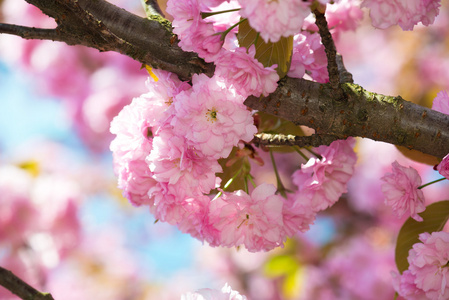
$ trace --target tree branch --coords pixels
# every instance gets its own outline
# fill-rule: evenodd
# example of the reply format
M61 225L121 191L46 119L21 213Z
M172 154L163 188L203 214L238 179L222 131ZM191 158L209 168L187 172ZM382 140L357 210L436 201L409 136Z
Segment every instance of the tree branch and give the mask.
M51 294L47 293L43 293L37 290L29 285L10 271L1 267L0 268L0 285L4 287L22 299L27 300L31 299L34 300L54 300Z
M0 23L0 33L5 33L19 36L25 39L33 39L46 40L59 41L63 41L55 29L45 29L30 27L21 26L17 25Z
M329 84L322 84L301 79L288 78L283 81L275 92L264 98L250 96L245 102L245 105L291 121L297 125L305 125L315 129L317 135L332 135L342 139L352 136L366 137L375 140L402 146L442 158L449 152L449 116L404 100L400 97L385 96L367 91L355 84L341 84L348 101L343 102L335 98L334 91Z
M249 97L244 103L251 108L266 112L293 122L298 125L304 125L314 128L317 135L328 135L343 139L349 136L359 136L403 146L442 158L449 152L449 116L437 112L406 101L399 97L390 97L366 91L362 87L352 84L348 76L342 77L343 68L338 66L338 59L334 58L340 78L338 84L345 100L337 94L331 84L324 84L298 79L287 78L281 81L277 90L266 98ZM211 77L214 72L214 65L203 61L193 53L182 51L168 21L159 17L149 20L134 15L103 0L26 0L30 3L38 7L46 14L54 18L58 25L56 29L60 39L71 45L78 44L96 48L102 51L116 51L127 55L143 63L175 73L182 79L187 80L195 73L204 73Z

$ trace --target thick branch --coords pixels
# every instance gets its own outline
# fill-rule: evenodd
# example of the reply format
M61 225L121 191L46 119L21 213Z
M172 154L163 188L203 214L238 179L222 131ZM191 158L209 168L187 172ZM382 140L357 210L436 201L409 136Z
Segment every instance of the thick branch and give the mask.
M29 285L10 271L1 267L0 268L0 285L4 287L22 299L45 300L54 300L51 294L47 293L43 293L37 290Z
M348 83L342 85L347 101L342 102L335 98L334 92L329 84L322 84L301 79L295 79L287 78L274 93L264 98L250 97L245 101L245 105L289 120L298 125L305 125L315 129L316 134L334 135L342 139L352 136L358 136L402 146L442 158L449 152L449 116L404 100L400 97L391 97L369 92L357 85Z

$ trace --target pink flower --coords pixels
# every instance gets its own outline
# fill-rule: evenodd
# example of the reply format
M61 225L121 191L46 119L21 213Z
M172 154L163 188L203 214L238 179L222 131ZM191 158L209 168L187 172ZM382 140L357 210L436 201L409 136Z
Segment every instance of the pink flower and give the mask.
M210 226L208 216L209 212L210 198L200 193L192 193L192 189L186 188L185 184L181 183L176 185L172 185L165 183L158 183L148 191L153 203L150 206L150 210L154 215L156 219L173 225L177 225L182 232L187 233L201 241L208 240L216 240L218 234L216 230Z
M174 100L175 114L170 124L175 128L173 130L176 135L183 136L187 139L189 146L214 159L228 156L232 149L241 140L249 142L257 131L251 113L243 104L244 98L236 94L234 89L226 87L222 78L215 76L210 78L203 74L200 75L194 75L192 81L193 83L192 90L182 92L176 96Z
M173 134L172 130L165 129L160 131L153 141L153 148L146 160L155 180L159 182L166 182L170 184L178 184L179 181L183 181L191 189L196 189L205 194L209 193L211 189L215 188L216 178L215 173L223 171L217 160L214 160L199 154L193 148L188 146L184 137L177 136Z
M327 5L326 12L326 20L327 18L329 28L335 28L339 31L348 30L355 30L358 26L360 22L363 17L363 13L360 8L359 2L356 0L339 0L341 1L336 1L332 4Z
M167 2L167 12L174 17L173 24L174 29L173 32L178 35L180 41L179 46L186 51L194 51L198 53L200 57L204 58L208 62L215 60L223 44L221 40L221 36L216 34L212 23L204 21L201 16L201 10L207 7L198 0L193 0L177 1L171 0Z
M343 193L347 192L347 183L352 176L357 158L352 148L355 140L351 139L335 141L329 146L321 146L316 150L321 156L321 158L312 158L304 165L292 175L292 180L298 187L299 193L302 193L310 199L310 205L314 211L318 211L323 210L332 205L337 201Z
M425 294L421 289L417 288L415 281L415 277L409 270L405 270L401 276L399 273L391 271L391 275L393 280L392 283L395 290L400 296L406 299L415 300L419 300L426 299Z
M414 282L417 288L424 292L428 299L449 299L449 268L448 264L449 260L449 232L435 232L431 233L423 233L418 236L422 243L416 243L410 251L408 258L410 275L414 277Z
M394 212L400 217L407 213L409 213L411 217L418 221L422 221L422 217L417 214L425 210L424 197L423 192L418 188L422 183L421 178L416 170L411 167L407 168L400 165L396 161L392 163L392 173L388 173L380 179L386 182L382 186L382 191L385 196L385 203L393 208Z
M244 300L248 299L243 295L240 295L239 292L232 290L230 286L226 283L222 290L220 291L212 289L201 289L193 293L189 292L181 296L181 300Z
M138 206L150 203L150 199L148 196L148 192L157 182L152 178L152 174L147 163L142 159L140 160L133 160L120 165L115 162L115 172L118 177L118 188L122 189L124 197L128 199L133 205Z
M318 33L314 33L312 34L304 31L294 37L294 44L292 60L290 69L288 73L288 76L296 78L301 78L306 74L310 75L315 80L323 83L328 81L327 60L323 45L321 43L321 39Z
M440 91L434 99L433 101L432 108L432 109L445 114L449 114L449 97L446 91Z
M449 179L449 154L445 156L442 161L438 164L437 169L440 174L446 178Z
M152 146L152 132L150 123L145 117L148 104L148 100L141 98L135 98L132 103L124 107L120 113L112 120L110 130L112 134L116 135L115 139L111 142L110 149L113 153L115 161L119 162L129 161L139 159L143 159L150 153Z
M420 22L424 25L428 26L428 25L432 24L439 12L440 0L395 0L391 1L375 0L364 0L360 7L370 7L370 18L371 16L373 26L383 29L387 28L393 25L397 24L404 30L413 30L413 27Z
M300 32L304 19L309 15L310 11L309 5L301 0L270 1L264 0L238 0L238 1L242 7L240 13L243 18L247 18L252 28L259 32L265 42L277 42L282 36L286 37L294 35Z
M258 60L254 58L256 52L254 44L247 51L246 48L242 47L237 48L234 52L223 50L220 56L216 61L216 74L224 78L233 85L239 94L246 98L250 95L258 97L262 95L268 95L276 90L279 77L275 69L276 65L265 68Z
M315 220L316 216L316 212L313 208L310 202L311 200L310 198L300 192L293 194L287 194L288 198L284 199L283 212L284 230L287 236L291 237L300 232L304 232L308 231Z
M212 244L213 247L218 245L228 247L238 246L242 244L251 252L255 252L263 250L267 251L282 245L285 239L283 227L283 201L281 196L275 195L276 189L273 185L263 184L252 190L251 196L240 190L232 193L227 193L211 202L209 220L219 232L219 240L217 244Z

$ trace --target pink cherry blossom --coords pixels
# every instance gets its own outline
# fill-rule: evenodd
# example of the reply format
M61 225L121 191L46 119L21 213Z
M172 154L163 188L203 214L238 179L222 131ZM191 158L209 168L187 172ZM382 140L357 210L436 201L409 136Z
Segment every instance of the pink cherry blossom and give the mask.
M432 109L440 112L445 114L449 114L449 96L446 91L442 90L444 91L440 91L434 99L432 105Z
M138 206L150 203L150 199L148 196L148 192L157 182L152 178L152 174L147 163L146 163L144 159L140 159L122 163L114 162L115 166L113 166L118 177L118 186L123 192L123 196L129 200L133 205Z
M139 159L144 159L150 152L152 148L152 132L150 124L143 114L148 106L146 99L140 98L135 98L131 104L124 107L120 113L112 120L110 129L111 133L116 135L116 138L111 142L110 149L113 153L114 157L116 161L129 161Z
M440 0L396 0L392 1L374 0L364 0L360 6L370 8L370 15L373 26L383 29L387 28L393 25L397 24L404 30L413 30L413 27L420 22L424 25L428 26L428 25L432 24L435 18L439 13Z
M449 154L445 156L442 161L438 164L437 169L440 174L446 178L449 179Z
M179 46L186 51L195 51L204 59L209 62L213 61L217 56L223 44L223 42L220 35L216 33L212 22L207 22L202 19L201 14L202 9L206 10L206 6L198 0L177 1L171 0L167 2L167 11L174 19L172 24L174 28L173 32L178 35L180 41Z
M181 296L181 300L244 300L248 299L243 295L240 295L239 291L235 291L226 283L220 291L212 289L204 288L206 289L201 289L193 293L189 292Z
M414 278L414 282L417 288L424 292L428 299L449 299L449 268L448 264L449 258L449 232L434 232L432 233L423 233L419 235L420 243L414 244L412 249L409 252L408 260L410 273Z
M340 0L336 1L332 4L327 5L326 10L326 17L328 24L329 28L335 29L339 31L350 30L355 30L358 26L360 22L363 17L363 13L360 8L359 0Z
M324 83L328 81L327 60L323 45L322 45L320 36L317 32L312 34L305 31L294 37L294 44L292 60L290 69L288 73L288 76L296 78L302 78L306 73L308 75L318 82Z
M304 232L308 231L315 220L316 216L316 212L313 208L310 202L311 200L310 198L300 192L293 194L287 194L287 199L284 199L283 212L284 229L286 233L286 235L291 237L300 232Z
M275 195L276 189L273 185L263 183L255 188L250 195L241 190L231 193L225 193L220 197L211 202L209 220L220 233L218 244L212 246L218 245L228 247L238 246L242 244L251 252L255 252L263 250L267 251L282 245L286 237L283 230L283 201L281 196Z
M215 62L216 66L215 74L227 79L226 80L233 85L239 94L246 98L250 95L258 97L262 95L266 96L275 91L279 77L275 69L277 65L265 68L258 60L254 58L256 52L254 44L248 50L242 46L233 51L229 51L223 50L220 56Z
M170 130L165 129L160 131L153 141L153 148L146 160L155 180L159 182L166 182L170 184L178 184L181 180L192 189L197 189L201 192L207 194L215 187L216 180L215 173L222 172L222 168L217 161L201 155L193 148L188 145L184 137L177 136Z
M310 13L310 9L307 4L301 0L267 1L268 0L239 0L239 2L242 7L240 13L242 17L247 18L251 27L258 31L265 42L277 42L282 37L292 36L298 33L300 30L304 20Z
M172 185L165 183L158 183L147 192L153 201L150 205L150 210L154 215L156 219L173 225L177 225L182 232L187 233L201 241L217 240L218 233L217 230L211 227L208 217L209 212L210 198L195 191L188 187L183 183Z
M215 159L228 156L232 149L241 140L249 142L257 131L251 113L243 104L244 98L238 95L233 88L227 88L222 78L215 76L210 78L203 74L199 75L194 75L192 81L193 83L192 90L182 92L176 96L174 100L175 114L170 124L175 128L173 130L176 135L183 136L189 141L189 145L202 153Z
M425 293L420 289L416 285L415 281L415 277L409 270L405 270L402 275L396 272L391 272L393 286L398 295L406 299L415 300L419 300L426 299Z
M397 216L400 217L406 214L410 214L411 217L418 221L422 221L422 217L417 214L425 210L425 201L423 193L418 187L421 185L422 181L417 171L411 167L407 168L401 165L396 161L392 163L392 173L388 173L381 178L385 182L382 186L382 191L385 196L385 203L392 207Z
M351 139L335 141L329 146L321 146L317 148L317 152L322 156L319 158L312 158L304 165L292 175L292 180L298 187L299 193L309 197L311 207L316 211L323 210L332 205L337 201L343 193L347 192L347 183L352 176L357 158L352 148L354 143L354 139L350 138Z

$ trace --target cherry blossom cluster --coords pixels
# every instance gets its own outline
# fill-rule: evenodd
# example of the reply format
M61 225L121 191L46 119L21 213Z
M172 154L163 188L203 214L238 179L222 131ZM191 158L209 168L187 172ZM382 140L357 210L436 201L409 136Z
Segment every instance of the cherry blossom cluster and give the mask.
M297 231L307 231L315 218L316 213L334 204L346 190L346 185L352 174L356 160L353 150L353 140L333 142L332 146L316 148L317 158L312 158L292 176L292 181L298 186L298 191L281 195L273 184L263 183L246 190L227 191L217 174L224 170L217 160L227 158L233 148L250 142L257 131L252 114L243 104L245 97L267 95L276 89L279 78L275 66L264 66L255 58L256 52L254 45L247 48L238 46L233 27L246 13L250 24L264 15L256 3L237 1L168 1L167 11L173 16L174 31L180 39L180 46L187 51L194 51L207 61L216 63L215 74L211 79L204 75L194 75L191 84L179 81L175 75L162 71L154 71L158 80L148 79L147 86L149 91L124 108L111 124L111 132L117 136L111 144L119 185L125 196L135 205L147 205L158 220L177 225L181 230L213 246L233 247L242 245L250 251L269 250L282 245L288 236L293 236ZM310 13L310 2L288 1L281 6L278 14L271 16L271 33L262 36L271 41L279 40L279 36L288 36L296 34L293 53L291 76L300 78L307 75L320 82L327 82L326 56L318 33L301 32L301 26L312 26L313 22L303 22ZM228 20L213 12L221 10L231 11ZM292 9L300 9L303 13L291 15ZM280 18L284 25L278 27ZM356 16L353 23L361 18Z
M111 124L111 132L117 135L111 144L119 186L124 191L124 195L135 205L148 205L157 219L177 225L183 231L213 246L233 247L243 245L250 251L268 250L282 245L287 236L292 236L298 231L306 231L314 220L316 213L334 204L346 190L346 185L352 174L356 159L352 149L353 140L337 141L328 147L323 146L316 149L319 158L313 158L292 176L293 180L298 186L298 193L289 194L286 200L276 193L276 186L264 183L256 187L250 192L239 190L232 192L223 191L213 199L208 195L220 186L220 179L215 175L223 170L217 159L228 157L233 147L238 146L240 141L250 142L257 131L251 112L243 105L244 98L231 86L227 85L224 79L216 75L210 79L204 75L194 75L191 85L177 79L175 75L162 71L154 71L159 79L156 83L150 79L147 83L149 91L124 108Z

